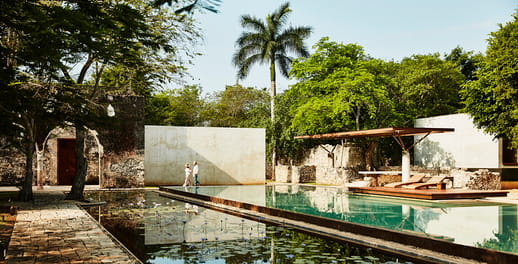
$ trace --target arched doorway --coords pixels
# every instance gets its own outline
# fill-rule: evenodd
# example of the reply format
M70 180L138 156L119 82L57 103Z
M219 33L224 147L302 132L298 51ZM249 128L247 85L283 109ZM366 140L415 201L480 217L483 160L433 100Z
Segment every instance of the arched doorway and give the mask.
M75 173L75 127L55 127L49 134L44 144L43 155L43 173L40 180L42 184L49 185L71 185L73 177ZM87 185L99 185L101 181L101 161L103 154L103 148L98 138L96 131L88 129L87 136L85 140L85 153L87 161L87 173L85 181Z

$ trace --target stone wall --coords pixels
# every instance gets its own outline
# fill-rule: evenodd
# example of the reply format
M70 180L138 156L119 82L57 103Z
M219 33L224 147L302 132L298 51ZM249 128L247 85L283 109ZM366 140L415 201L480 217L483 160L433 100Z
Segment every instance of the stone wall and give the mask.
M9 148L0 148L0 186L17 186L21 185L23 178L25 170L25 157L22 153L17 150Z
M42 184L47 185L56 185L60 184L58 180L58 140L64 138L75 138L75 127L59 127L54 129L49 133L48 138L44 146L43 157L43 173ZM99 184L100 168L102 153L102 146L99 145L97 137L97 132L94 130L88 130L85 140L85 152L87 163L87 167L86 184Z
M100 143L104 149L104 154L102 158L100 182L101 187L106 188L116 188L143 187L144 185L144 118L144 98L137 96L108 96L105 101L112 105L115 111L115 115L110 126L97 129Z
M476 190L501 190L501 180L500 173L496 172L492 172L487 169L482 169L475 171L470 171L459 169L452 169L449 174L454 177L454 187L465 189Z
M295 165L315 166L319 167L342 168L356 168L364 165L363 151L358 147L352 144L348 144L342 145L341 144L333 145L325 144L310 149L303 159Z
M316 172L316 184L320 184L341 185L342 186L351 181L357 178L357 172L351 169L345 168L337 168L321 167L317 167Z
M285 183L304 183L317 182L317 177L316 166L296 166L278 165L276 168L276 182Z
M314 182L318 184L337 185L343 185L359 177L357 172L364 164L363 153L361 149L354 145L339 145L323 145L310 149L305 157L295 165L280 165L276 166L276 182L289 183L301 183Z
M109 103L114 107L116 115L108 121L108 125L97 123L89 126L87 136L85 140L85 154L87 158L87 171L86 184L98 184L102 187L144 187L144 98L136 96L109 96L100 101L103 103ZM65 128L56 128L49 133L43 152L43 164L42 183L49 185L59 184L57 175L58 165L57 157L58 153L58 139L63 138L75 138L75 130L72 126ZM5 142L0 142L0 185L19 185L25 174L25 158L23 154L16 150L4 148ZM33 161L34 184L37 176L36 165L37 160L35 154Z

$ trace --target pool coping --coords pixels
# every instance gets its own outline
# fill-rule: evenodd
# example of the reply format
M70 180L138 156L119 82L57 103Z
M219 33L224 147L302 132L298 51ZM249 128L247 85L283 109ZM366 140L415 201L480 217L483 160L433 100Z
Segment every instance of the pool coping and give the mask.
M165 187L159 187L159 194L201 206L263 222L291 227L303 231L362 246L370 247L394 255L400 255L415 261L425 263L474 263L473 261L488 263L518 263L518 255L506 252L458 244L443 240L409 233L327 218L262 206L226 199L193 193Z

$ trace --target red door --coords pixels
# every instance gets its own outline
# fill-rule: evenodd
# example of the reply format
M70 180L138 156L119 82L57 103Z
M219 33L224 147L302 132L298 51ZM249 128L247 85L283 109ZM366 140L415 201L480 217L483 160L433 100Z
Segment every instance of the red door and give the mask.
M75 154L75 139L58 139L58 185L72 185L72 180L75 174L76 163Z

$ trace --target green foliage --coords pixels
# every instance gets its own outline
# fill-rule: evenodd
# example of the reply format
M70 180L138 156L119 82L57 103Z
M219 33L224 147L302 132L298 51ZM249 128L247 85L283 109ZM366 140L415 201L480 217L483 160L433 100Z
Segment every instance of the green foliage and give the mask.
M477 246L480 247L492 249L501 251L512 252L518 252L518 245L516 241L518 241L518 231L514 228L508 228L502 232L498 233L494 233L495 238L489 239L484 239L484 241L480 243L477 243Z
M179 14L184 13L192 13L198 8L200 8L216 13L218 12L217 8L219 7L220 3L223 0L194 0L194 2L185 5L175 10L175 13ZM154 0L153 3L155 7L161 6L167 3L169 6L173 5L173 2L178 3L178 2L182 2L184 1L176 0Z
M415 118L427 117L454 113L461 108L460 99L458 94L461 86L465 78L455 63L440 59L439 54L431 55L416 55L403 59L399 66L395 76L395 80L399 87L401 94L401 101L399 104L401 110L408 113Z
M290 110L293 116L291 128L305 134L325 133L338 131L367 129L390 125L397 123L397 115L394 111L394 104L391 100L389 87L393 86L388 74L388 65L380 60L372 59L365 55L362 47L354 44L347 45L331 42L327 38L323 38L315 46L316 51L307 59L299 59L294 62L291 75L300 80L287 93L293 103Z
M461 72L465 77L467 81L471 81L475 79L474 73L479 69L479 64L483 59L483 55L479 53L474 55L472 51L467 52L458 46L452 50L449 54L445 55L445 60L454 62L459 68Z
M96 96L98 81L105 65L144 65L152 55L145 57L145 50L161 53L169 53L175 50L169 39L163 38L158 29L153 28L146 24L146 16L128 2L69 0L71 1L38 1L34 0L20 1L7 0L0 3L0 71L2 77L0 103L2 134L7 137L14 146L23 146L22 150L26 155L27 168L31 168L34 146L53 126L63 124L67 121L77 126L76 131L81 131L83 126L91 121L92 113L96 113L89 100ZM27 169L22 195L26 200L31 198L32 172ZM97 78L92 83L95 88L79 91L88 76L93 74ZM56 105L69 106L65 115L60 114ZM68 92L71 85L76 85L72 93ZM81 144L77 143L78 151L82 151ZM82 170L77 169L76 173L82 174Z
M207 110L204 112L204 116L207 120L209 126L224 127L266 127L269 122L269 94L263 89L257 89L250 87L246 87L236 84L237 85L227 86L224 91L214 93L212 100L208 104Z
M278 63L280 70L283 75L287 76L292 58L288 57L288 52L292 52L297 55L306 57L310 54L302 41L311 34L311 27L285 27L289 13L292 11L289 7L289 3L285 3L279 7L276 11L266 17L265 22L259 19L248 15L241 16L241 24L243 28L251 30L243 32L236 42L238 49L234 55L232 61L234 65L238 68L238 79L242 79L247 76L253 64L261 63L269 63L271 72L271 80L275 82L275 63Z
M514 20L504 25L500 25L500 29L492 33L488 41L489 43L486 53L486 57L481 64L481 68L476 73L477 79L466 84L461 91L461 95L465 105L465 110L472 115L476 124L487 132L496 136L510 139L513 147L518 148L518 38L518 12L513 15Z
M150 36L149 40L141 42L139 49L133 50L137 58L129 58L124 61L119 61L115 64L101 65L94 75L91 82L100 77L101 85L112 87L120 87L124 89L140 95L148 96L154 91L162 87L170 82L174 82L185 75L186 65L190 63L180 59L183 58L190 59L199 54L193 49L201 38L201 30L196 27L192 18L177 14L172 10L185 4L183 0L168 8L154 8L144 1L136 0L125 0L124 2L130 4L142 14L144 22L148 27L148 32Z
M149 97L146 103L146 114L145 123L148 125L163 125L186 126L196 126L202 124L202 121L200 115L204 108L205 103L201 96L202 89L197 86L186 86L182 88L164 91L156 94Z

